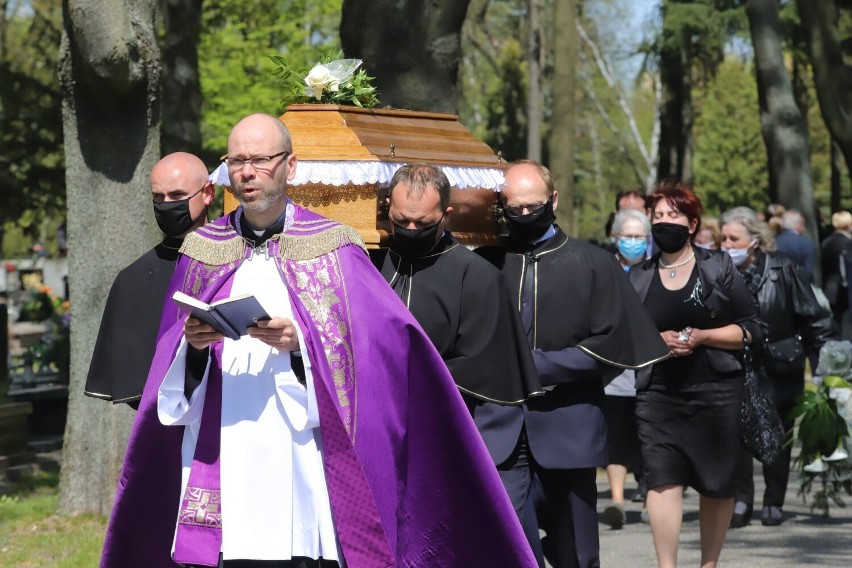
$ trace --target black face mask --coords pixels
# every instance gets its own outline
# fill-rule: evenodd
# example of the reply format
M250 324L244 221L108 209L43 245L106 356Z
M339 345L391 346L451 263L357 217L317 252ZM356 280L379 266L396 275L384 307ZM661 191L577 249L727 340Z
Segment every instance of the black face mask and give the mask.
M504 217L506 221L508 229L512 237L519 242L530 243L537 240L548 230L555 220L551 196L541 208L541 210L530 213L526 215L515 215L505 210Z
M661 222L652 225L652 233L654 241L659 249L666 253L673 253L682 249L689 239L689 227L675 223Z
M183 200L167 202L157 202L153 203L155 218L160 229L166 236L173 237L179 237L190 231L195 223L190 214L189 201L204 189L202 189Z
M438 222L430 226L418 229L406 229L394 223L392 244L391 249L403 258L410 261L415 260L424 256L437 244L439 229L443 216Z

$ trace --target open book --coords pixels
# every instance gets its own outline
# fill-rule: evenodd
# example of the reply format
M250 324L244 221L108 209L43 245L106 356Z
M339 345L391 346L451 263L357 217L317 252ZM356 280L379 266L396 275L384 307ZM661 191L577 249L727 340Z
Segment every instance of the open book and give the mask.
M256 325L258 321L267 320L271 318L253 295L247 294L231 297L208 304L177 290L172 297L173 301L190 316L200 320L212 326L218 331L233 340L238 340L241 336L246 335L249 327Z

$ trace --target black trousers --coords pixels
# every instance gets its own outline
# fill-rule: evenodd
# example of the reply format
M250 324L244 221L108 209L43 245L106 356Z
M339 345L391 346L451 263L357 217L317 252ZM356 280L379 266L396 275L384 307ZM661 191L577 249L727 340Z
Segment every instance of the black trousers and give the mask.
M537 561L539 568L545 567L539 532L539 525L536 517L535 506L536 499L534 493L533 474L525 430L522 430L517 446L508 459L497 467L498 473L521 523L524 533Z
M784 504L789 476L792 447L788 436L785 445L777 459L772 463L762 465L762 472L765 483L765 491L763 497L762 505L782 508ZM754 459L745 446L741 444L737 468L735 501L742 501L753 507L754 501ZM788 417L791 408L781 408L780 412L785 431L790 432L795 422Z
M568 469L547 469L538 464L528 450L525 435L522 435L517 448L509 459L497 468L522 523L523 528L540 566L544 566L543 555L554 568L595 568L600 566L597 506L596 468ZM539 540L538 534L539 525L547 534L544 546Z

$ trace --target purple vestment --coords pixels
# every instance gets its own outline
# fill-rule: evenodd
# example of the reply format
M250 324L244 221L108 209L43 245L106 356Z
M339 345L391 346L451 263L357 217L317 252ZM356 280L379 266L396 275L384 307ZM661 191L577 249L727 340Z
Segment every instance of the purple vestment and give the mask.
M311 358L323 443L323 463L335 526L346 565L353 568L376 567L536 566L510 502L450 374L426 335L356 243L360 240L353 230L296 206L293 224L268 242L270 254L276 255L305 344L301 348ZM180 501L182 427L161 426L157 413L157 392L182 338L184 318L169 301L163 315L157 349L127 449L101 561L101 567L142 568L174 567L170 555ZM180 290L206 301L228 294L236 267L252 251L234 229L234 213L204 227L186 239L168 294ZM216 444L195 457L213 465L219 458Z

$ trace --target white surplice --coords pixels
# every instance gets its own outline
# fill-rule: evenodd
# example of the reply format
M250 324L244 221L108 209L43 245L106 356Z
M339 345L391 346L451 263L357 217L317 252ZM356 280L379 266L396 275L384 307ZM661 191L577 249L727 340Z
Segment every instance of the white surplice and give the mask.
M299 556L336 560L340 558L323 470L318 415L308 352L302 351L308 387L301 386L292 370L289 352L281 352L245 335L238 342L225 338L222 353L222 401L220 466L221 478L223 559L279 560ZM187 484L199 428L207 383L207 370L201 383L187 402L184 391L186 343L184 339L158 393L158 415L164 425L185 426L182 450L182 495ZM257 251L236 270L230 295L253 293L269 315L293 319L288 293L274 260ZM297 327L300 345L304 345L302 331Z

